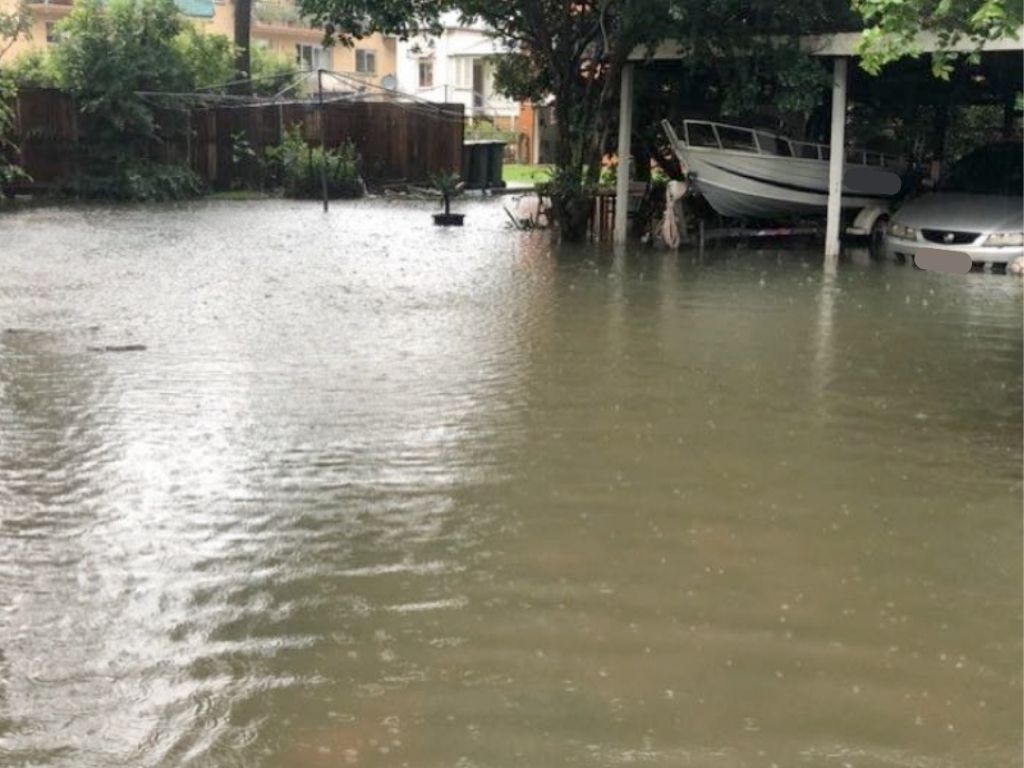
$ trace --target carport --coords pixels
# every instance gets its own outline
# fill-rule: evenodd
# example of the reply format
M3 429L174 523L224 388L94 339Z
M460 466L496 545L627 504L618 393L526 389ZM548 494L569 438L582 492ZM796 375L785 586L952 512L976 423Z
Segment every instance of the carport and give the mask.
M814 56L832 59L832 93L831 106L828 201L826 219L825 258L834 260L840 252L840 235L843 164L846 152L834 150L845 146L846 121L850 76L849 72L850 60L857 56L857 47L861 36L859 31L801 37L800 45ZM630 62L622 68L620 90L618 152L620 158L630 156L634 95L635 68L643 62L681 60L680 46L673 42L665 42L652 51L646 48L637 49L630 55ZM617 167L614 242L626 242L629 183L629 162L620 162ZM1020 27L1017 39L1005 38L986 42L981 49L984 53L1008 53L1024 51L1024 27ZM939 37L934 33L923 32L917 36L916 46L921 53L930 53L940 49ZM952 50L965 53L975 50L975 43L961 40ZM876 80L879 87L885 87L886 75L884 71Z

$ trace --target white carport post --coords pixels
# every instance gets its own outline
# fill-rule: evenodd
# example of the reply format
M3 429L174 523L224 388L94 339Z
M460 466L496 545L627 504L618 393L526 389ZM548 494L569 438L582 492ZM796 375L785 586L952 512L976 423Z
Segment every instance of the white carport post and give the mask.
M616 190L613 240L615 244L625 244L627 237L627 220L629 197L629 173L631 149L631 133L633 109L633 86L634 64L628 63L623 66L621 74L618 145L617 153L618 161L616 176Z
M830 144L830 152L825 251L826 259L839 257L840 249L840 236L842 181L845 156L845 133L848 75L847 69L848 61L847 57L839 56L834 59Z

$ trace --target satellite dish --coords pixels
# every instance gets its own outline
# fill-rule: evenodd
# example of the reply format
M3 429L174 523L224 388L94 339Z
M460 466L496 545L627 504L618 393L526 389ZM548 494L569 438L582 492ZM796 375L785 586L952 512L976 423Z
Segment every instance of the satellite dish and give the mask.
M381 86L386 89L391 90L396 90L397 82L395 77L392 73L384 76L381 80Z

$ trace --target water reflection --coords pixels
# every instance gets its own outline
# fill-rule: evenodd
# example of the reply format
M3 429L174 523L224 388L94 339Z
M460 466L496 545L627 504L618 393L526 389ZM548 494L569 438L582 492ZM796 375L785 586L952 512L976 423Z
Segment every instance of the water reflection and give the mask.
M0 338L0 762L62 766L592 765L637 761L666 766L851 762L872 765L1009 764L1019 755L1021 567L1021 284L984 274L955 279L887 265L850 263L823 272L817 253L717 250L704 256L581 248L552 251L542 233L510 234L496 205L468 202L465 231L434 231L423 207L374 200L322 214L314 207L272 201L252 208L216 203L161 211L29 212L4 222L29 234L0 256L0 317L18 331ZM57 269L41 270L31 244L39 231L58 244ZM145 343L143 354L99 354L89 345Z
M818 299L818 310L814 338L814 359L812 381L812 388L814 399L819 405L823 402L826 388L831 377L833 352L834 348L833 331L836 293L838 289L836 284L838 268L838 261L829 259L824 264L821 276L821 288Z

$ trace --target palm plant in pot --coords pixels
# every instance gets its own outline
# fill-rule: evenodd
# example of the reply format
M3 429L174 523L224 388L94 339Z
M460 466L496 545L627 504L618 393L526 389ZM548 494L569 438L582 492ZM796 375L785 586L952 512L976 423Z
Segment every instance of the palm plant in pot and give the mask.
M463 226L464 213L451 213L450 208L451 199L460 195L465 186L459 175L454 173L441 173L432 176L431 180L434 187L441 196L444 209L443 213L434 213L433 217L435 225L444 226Z

